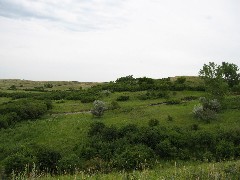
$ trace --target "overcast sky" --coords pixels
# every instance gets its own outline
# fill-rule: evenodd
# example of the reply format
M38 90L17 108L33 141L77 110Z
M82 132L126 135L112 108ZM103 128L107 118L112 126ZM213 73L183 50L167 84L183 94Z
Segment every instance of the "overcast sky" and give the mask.
M131 75L135 77L146 77L159 78L180 75L198 75L199 69L206 63L213 61L219 64L223 61L234 63L240 66L240 0L234 0L109 0L0 0L0 79L7 78L12 78L34 80L56 80L99 81L110 81L122 76Z

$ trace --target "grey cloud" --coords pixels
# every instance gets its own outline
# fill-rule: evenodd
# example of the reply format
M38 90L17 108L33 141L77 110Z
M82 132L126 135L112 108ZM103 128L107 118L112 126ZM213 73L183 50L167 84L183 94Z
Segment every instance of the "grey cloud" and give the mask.
M16 19L22 19L27 20L31 19L46 20L50 22L66 28L72 30L78 30L82 31L87 30L93 30L101 28L110 26L115 27L117 23L125 21L121 16L121 8L125 1L118 0L113 2L109 0L82 0L78 1L74 0L70 1L65 0L53 1L41 0L37 1L25 0L2 0L0 3L0 16Z

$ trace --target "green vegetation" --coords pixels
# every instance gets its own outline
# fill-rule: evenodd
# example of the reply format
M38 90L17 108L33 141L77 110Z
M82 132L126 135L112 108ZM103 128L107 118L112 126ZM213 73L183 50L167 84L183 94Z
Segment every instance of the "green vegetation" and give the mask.
M83 83L73 82L37 82L14 80L1 80L0 101L0 167L1 177L23 178L40 177L44 179L72 179L76 178L103 179L155 179L159 178L192 179L233 179L239 178L240 136L240 98L238 89L239 79L238 68L235 64L224 63L220 67L212 63L205 65L201 71L202 78L196 77L182 77L155 79L145 77L136 79L132 76L121 77L114 82L93 84L89 87L80 88ZM217 83L216 87L207 83L213 82ZM220 88L219 95L216 88Z

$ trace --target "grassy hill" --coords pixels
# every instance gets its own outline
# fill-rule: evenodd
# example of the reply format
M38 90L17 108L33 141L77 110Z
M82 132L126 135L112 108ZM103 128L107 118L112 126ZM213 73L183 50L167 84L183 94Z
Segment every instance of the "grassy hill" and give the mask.
M149 128L149 120L157 120L159 123L155 129L169 129L175 133L179 131L181 133L190 132L190 134L195 134L195 132L232 132L239 133L235 135L237 143L239 142L240 129L240 115L239 106L232 106L229 108L225 108L217 115L216 119L207 122L194 118L192 111L195 105L199 104L199 98L206 95L205 91L190 90L185 87L196 87L201 86L203 82L196 77L186 77L185 85L183 90L164 90L165 94L161 97L154 96L162 90L123 91L106 94L103 89L96 87L94 91L94 96L100 100L105 102L108 107L115 101L119 104L120 108L114 109L109 108L101 118L95 117L89 112L93 106L91 102L84 102L80 99L69 98L69 94L66 98L52 99L52 109L50 109L42 116L33 120L25 120L14 124L8 127L0 129L0 162L1 172L4 173L6 161L12 156L19 154L27 157L31 157L33 161L37 161L36 151L40 148L45 148L53 150L59 153L63 162L73 161L74 157L82 159L79 155L81 148L88 146L90 138L88 134L92 123L98 122L103 123L108 127L112 127L120 129L130 124L134 124L139 128ZM210 180L215 178L224 179L228 177L240 178L239 171L239 154L225 158L229 160L234 158L235 160L226 162L216 163L217 159L213 158L210 163L205 163L209 160L202 160L192 157L185 160L180 158L155 158L158 162L152 169L144 168L143 171L126 172L115 169L109 174L101 174L105 170L98 172L94 171L91 177L88 173L86 169L80 167L79 172L74 171L75 175L49 177L49 174L45 174L42 178L49 179L73 179L74 177L86 179L145 179L168 178L185 179L204 179L208 176ZM49 94L53 91L57 90L61 92L74 93L82 93L82 87L87 94L91 93L92 86L100 84L98 83L60 82L39 82L20 80L0 80L1 92L8 93L0 97L0 106L3 107L7 104L17 102L23 98L12 98L10 93L30 93L30 97L36 98L39 102L41 95ZM34 96L39 92L33 91L24 91L24 89L34 89L34 87L43 87L45 91L39 91L40 95ZM130 97L128 101L117 101L120 96ZM226 99L239 99L238 95L229 95ZM44 87L47 83L54 86L50 88ZM17 89L8 90L13 84ZM151 98L142 99L148 93ZM174 83L178 77L170 79ZM94 166L93 161L86 161L89 163ZM46 97L54 97L49 95Z

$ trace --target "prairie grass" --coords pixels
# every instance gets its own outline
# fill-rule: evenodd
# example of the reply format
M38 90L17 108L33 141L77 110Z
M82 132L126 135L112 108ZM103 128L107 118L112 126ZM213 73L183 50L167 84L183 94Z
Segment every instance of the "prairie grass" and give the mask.
M240 178L240 160L236 161L231 161L211 163L201 163L195 162L189 163L179 162L181 163L175 162L167 162L159 165L155 168L151 170L145 168L143 171L139 171L125 172L126 171L118 172L113 172L108 174L104 174L99 172L93 174L89 174L88 172L79 171L75 170L77 171L72 175L64 174L56 176L52 176L49 174L38 174L37 170L33 169L31 172L27 172L27 167L26 171L19 175L13 175L13 180L27 179L54 180L74 180L72 179L81 180L136 180L134 179L143 180L203 180L225 180L227 179L236 180Z

